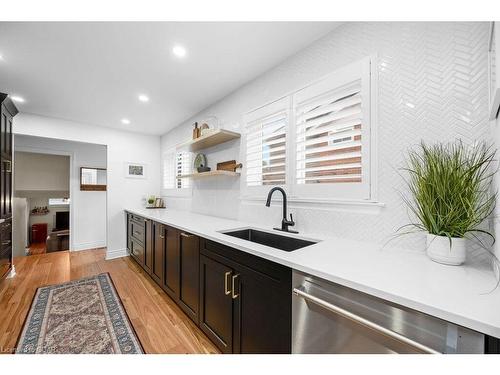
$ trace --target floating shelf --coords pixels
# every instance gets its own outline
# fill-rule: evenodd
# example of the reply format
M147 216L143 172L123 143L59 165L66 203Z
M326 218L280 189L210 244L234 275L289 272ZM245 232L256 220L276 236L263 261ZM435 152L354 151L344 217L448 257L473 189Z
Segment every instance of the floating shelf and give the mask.
M223 170L214 170L214 171L195 173L194 173L186 175L182 175L176 178L201 178L215 176L225 176L236 177L240 175L240 173L239 172L235 172Z
M181 150L196 151L207 148L239 138L242 136L238 133L223 129L219 129L211 133L178 145L176 147L177 150Z

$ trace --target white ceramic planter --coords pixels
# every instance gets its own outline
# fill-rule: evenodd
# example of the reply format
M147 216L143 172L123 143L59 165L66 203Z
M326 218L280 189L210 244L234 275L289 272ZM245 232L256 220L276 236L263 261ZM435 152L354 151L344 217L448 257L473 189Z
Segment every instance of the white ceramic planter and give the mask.
M466 238L451 238L451 248L450 245L449 237L443 236L438 236L431 234L427 234L427 254L432 261L448 265L460 265L464 263L466 258Z

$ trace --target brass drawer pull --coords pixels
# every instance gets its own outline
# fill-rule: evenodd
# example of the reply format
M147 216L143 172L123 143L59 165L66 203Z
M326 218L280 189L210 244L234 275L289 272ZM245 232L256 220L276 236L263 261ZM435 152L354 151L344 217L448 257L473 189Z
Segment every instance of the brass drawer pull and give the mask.
M231 294L231 290L228 289L228 283L229 285L228 278L232 273L233 272L230 271L226 272L224 278L225 276L224 285L225 291L225 295L227 295Z
M239 297L239 292L237 295L235 292L235 280L241 275L237 274L232 277L232 298L235 299Z
M182 237L189 238L196 236L194 235L187 234L183 232L182 232L181 235Z

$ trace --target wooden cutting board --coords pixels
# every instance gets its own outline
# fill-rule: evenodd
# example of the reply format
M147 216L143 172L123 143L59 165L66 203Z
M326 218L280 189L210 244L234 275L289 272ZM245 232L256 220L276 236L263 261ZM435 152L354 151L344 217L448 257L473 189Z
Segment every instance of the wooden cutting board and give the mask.
M236 160L229 160L231 161L220 162L222 163L217 163L217 170L221 170L230 171L234 172L237 168L241 168L242 166L242 164L240 163L236 163Z

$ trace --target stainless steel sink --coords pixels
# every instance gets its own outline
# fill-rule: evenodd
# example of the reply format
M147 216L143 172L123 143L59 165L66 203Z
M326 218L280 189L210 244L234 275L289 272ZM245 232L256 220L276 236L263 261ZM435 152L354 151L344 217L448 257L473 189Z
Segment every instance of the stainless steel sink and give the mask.
M242 229L232 230L221 232L221 233L238 238L252 242L268 246L277 249L289 252L303 248L317 243L318 241L311 240L288 236L263 231L250 228L244 228Z

